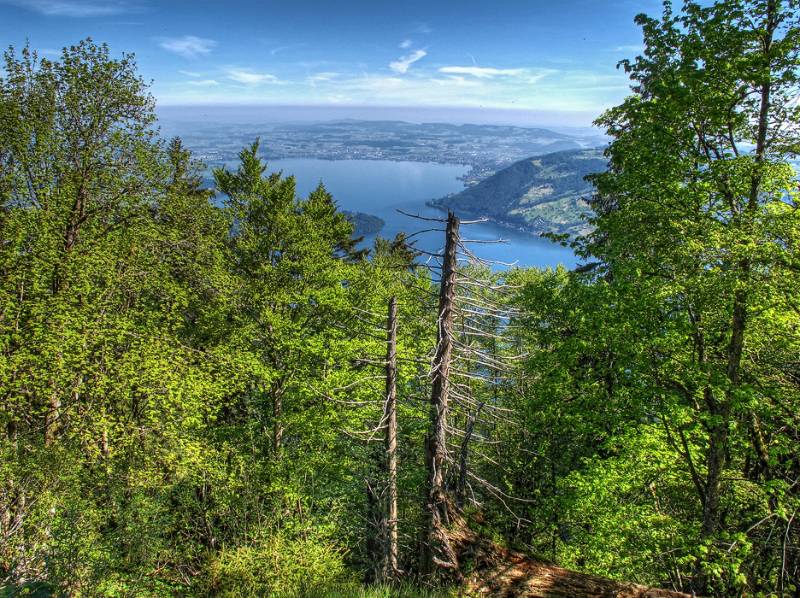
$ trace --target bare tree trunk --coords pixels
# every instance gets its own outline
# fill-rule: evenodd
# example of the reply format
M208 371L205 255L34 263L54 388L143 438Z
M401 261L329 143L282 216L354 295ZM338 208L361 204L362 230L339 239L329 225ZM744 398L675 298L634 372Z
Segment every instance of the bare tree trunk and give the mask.
M433 375L431 401L431 430L426 441L426 464L428 472L428 494L425 508L427 512L427 529L422 548L422 573L433 575L443 570L458 571L457 557L448 539L446 527L449 523L450 500L446 492L444 471L447 457L446 433L449 395L449 377L452 354L452 334L457 262L456 251L459 238L459 220L451 211L448 215L444 259L441 276L437 328L437 345L432 368Z
M398 527L397 494L397 394L396 386L397 380L397 356L396 352L397 336L397 301L395 296L389 300L388 310L387 333L386 374L385 429L385 439L387 480L385 517L384 522L384 565L383 576L385 580L392 580L397 578L399 572L398 565Z
M273 453L275 458L279 458L281 453L283 432L282 419L282 397L280 391L278 391L273 394Z

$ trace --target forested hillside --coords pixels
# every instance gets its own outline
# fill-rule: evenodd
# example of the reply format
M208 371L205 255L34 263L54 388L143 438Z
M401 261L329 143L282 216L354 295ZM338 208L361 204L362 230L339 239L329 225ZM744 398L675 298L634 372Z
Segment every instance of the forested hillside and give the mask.
M467 224L454 216L418 224L441 234L443 250L434 256L414 251L412 232L358 251L352 224L323 185L305 197L259 158L259 140L241 150L238 166L214 170L214 189L203 189L200 165L179 139L159 139L152 98L132 59L86 39L50 61L28 48L7 50L0 90L0 596L285 596L609 595L800 596L800 199L793 161L800 150L800 7L795 0L727 0L638 17L646 41L643 55L621 64L632 80L631 96L597 120L612 138L601 172L591 177L591 230L573 242L583 264L574 270L496 269L472 255Z
M558 152L519 161L461 192L433 201L432 205L452 210L467 216L487 218L494 222L536 234L551 233L577 236L592 231L588 221L591 210L588 203L593 191L592 185L587 180L588 176L606 170L607 164L600 149Z

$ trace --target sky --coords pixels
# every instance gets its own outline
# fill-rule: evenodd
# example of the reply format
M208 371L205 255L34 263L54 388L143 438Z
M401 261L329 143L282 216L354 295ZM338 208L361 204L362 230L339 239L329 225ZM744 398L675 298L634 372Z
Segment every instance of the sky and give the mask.
M0 39L19 47L27 41L45 57L58 57L59 49L86 37L109 44L113 55L133 51L142 77L153 82L151 89L161 107L192 105L304 106L354 118L362 112L390 117L394 114L446 114L451 107L460 120L508 120L547 121L551 124L586 125L603 110L620 102L629 91L626 75L615 67L619 60L641 53L642 34L633 21L637 13L659 14L661 4L655 0L179 0L0 0Z

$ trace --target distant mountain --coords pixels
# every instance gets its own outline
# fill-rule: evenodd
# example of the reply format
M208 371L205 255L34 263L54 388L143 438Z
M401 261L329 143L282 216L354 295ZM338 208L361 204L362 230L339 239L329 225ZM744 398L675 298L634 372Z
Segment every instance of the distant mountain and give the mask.
M430 202L433 206L452 210L458 214L473 217L485 217L497 223L528 232L539 234L549 232L577 235L587 231L590 227L582 217L590 212L586 199L592 194L591 185L584 180L587 175L605 170L607 163L600 149L556 152L519 161L461 192Z

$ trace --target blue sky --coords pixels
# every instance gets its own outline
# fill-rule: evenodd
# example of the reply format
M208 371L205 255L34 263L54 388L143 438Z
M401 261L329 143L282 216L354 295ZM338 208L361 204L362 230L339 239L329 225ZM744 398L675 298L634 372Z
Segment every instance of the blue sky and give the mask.
M582 115L576 121L586 122L624 97L628 89L626 76L615 68L617 62L640 51L641 35L632 18L639 12L659 13L661 4L653 0L532 0L460 1L418 0L226 0L0 0L0 39L20 47L27 40L48 57L64 46L87 36L110 44L113 53L135 52L141 75L154 81L152 91L161 105L192 104L249 104L444 108L521 110Z

